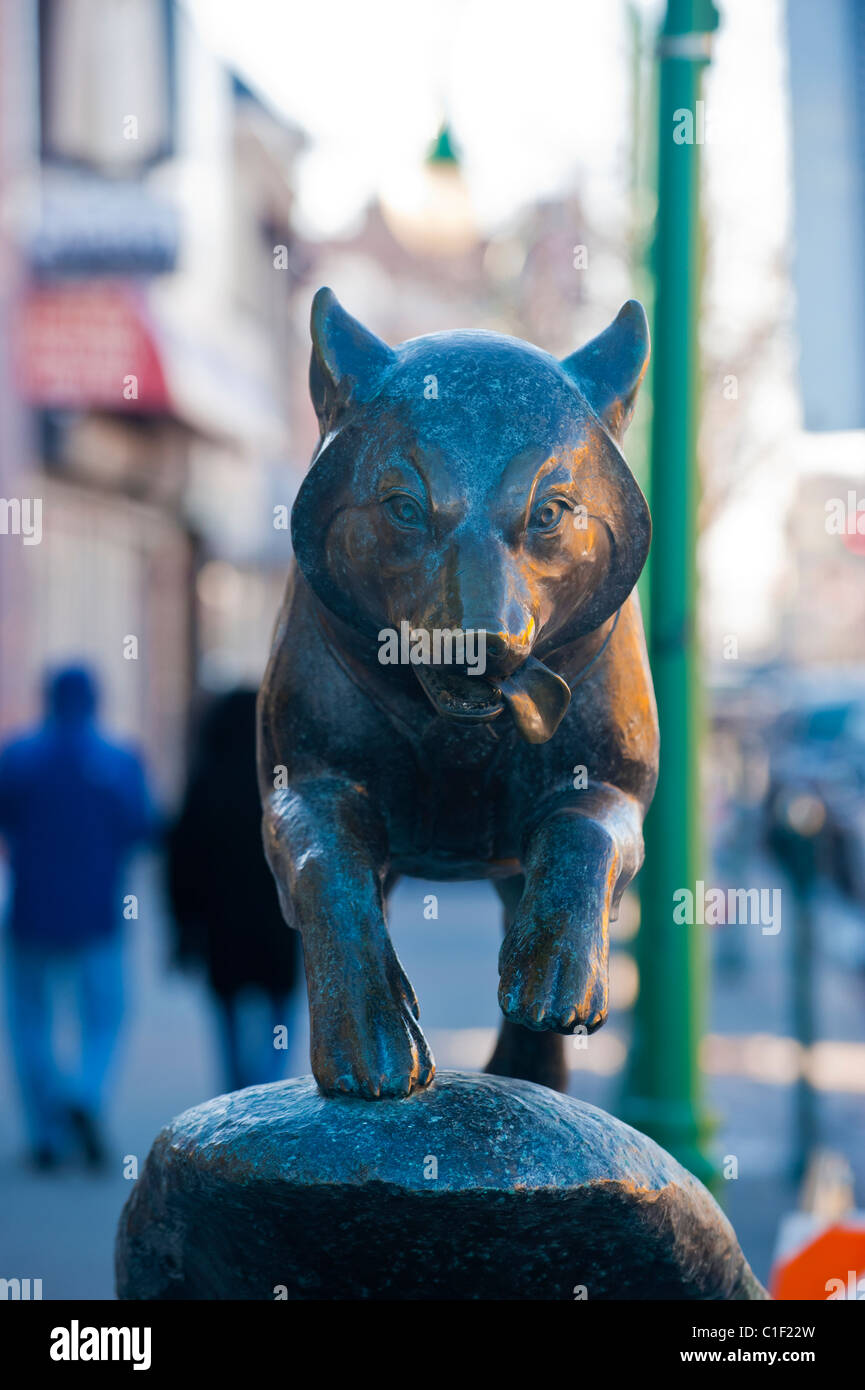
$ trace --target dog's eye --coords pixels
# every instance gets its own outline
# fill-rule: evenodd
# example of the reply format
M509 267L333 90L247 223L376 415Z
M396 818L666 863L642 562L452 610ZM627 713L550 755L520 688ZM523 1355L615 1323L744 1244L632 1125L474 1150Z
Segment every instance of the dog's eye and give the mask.
M530 523L530 528L534 530L548 533L557 529L566 510L566 505L561 499L549 498L538 503L531 514Z
M391 494L383 499L383 504L391 519L397 524L404 527L418 528L424 525L425 518L423 510L417 500L408 493L399 492Z

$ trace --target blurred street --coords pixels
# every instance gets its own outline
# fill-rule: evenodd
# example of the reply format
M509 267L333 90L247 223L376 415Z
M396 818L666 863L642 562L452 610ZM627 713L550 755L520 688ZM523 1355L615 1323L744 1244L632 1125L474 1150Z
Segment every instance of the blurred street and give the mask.
M165 969L165 934L159 911L147 909L158 900L150 866L142 866L139 889L143 913L131 936L130 978L132 1008L109 1124L114 1168L98 1178L72 1168L48 1175L34 1174L23 1165L23 1136L5 1046L0 1049L0 1178L5 1197L0 1215L0 1264L4 1276L42 1278L44 1299L113 1297L112 1249L117 1216L131 1188L122 1173L130 1154L141 1164L159 1128L174 1115L219 1090L215 1038L202 986ZM758 926L733 927L716 964L706 1057L708 1104L718 1123L714 1146L716 1158L737 1157L739 1178L721 1183L718 1195L760 1280L767 1280L779 1219L796 1201L792 1067L796 1065L789 1020L789 930L763 937ZM423 1023L440 1067L482 1068L491 1050L497 1024L496 961L499 939L498 902L488 884L432 884L403 880L393 899L392 928L397 950L420 997ZM865 1189L865 976L861 926L827 898L821 909L818 935L818 1027L824 1050L837 1043L825 1068L850 1088L819 1092L820 1143L845 1153L855 1166L860 1203ZM569 1044L573 1094L616 1111L627 1038L626 1002L633 972L619 960L614 969L614 1004L609 1023L581 1049ZM308 1073L306 1008L300 1007L288 1073ZM438 895L438 920L424 918L424 897Z
M111 1298L117 1218L158 1132L176 1114L250 1078L309 1074L308 1019L302 979L289 1012L287 1053L271 1049L272 1030L300 968L260 846L260 794L286 787L295 748L255 765L255 707L291 562L294 504L332 415L377 400L325 330L317 291L330 285L379 364L399 345L462 328L535 344L620 452L650 505L654 541L637 584L660 723L660 781L646 824L646 864L612 931L609 1021L596 1035L566 1040L571 1093L645 1128L713 1184L757 1276L767 1284L783 1223L786 1261L808 1266L810 1297L825 1297L822 1236L865 1213L865 261L865 0L576 0L541 0L529 14L481 0L445 5L432 29L425 11L383 0L380 24L345 0L326 10L273 0L17 0L0 11L0 981L0 1281L41 1280L43 1298ZM439 1069L483 1069L496 1042L500 905L491 885L402 881L390 904L390 926ZM558 659L589 590L565 559L530 585L540 607L510 626L510 579L483 622ZM370 633L417 614L389 583L390 493L368 494L369 516L384 508L369 578L333 561L336 518L314 517L332 571L323 609L356 586ZM641 335L633 366L599 414L577 357L608 323L644 321L652 333ZM463 526L478 523L479 554L500 551L505 532L460 481L458 505L416 574L459 577ZM567 474L568 497L549 499L599 522L583 443L557 425L541 442ZM505 547L521 560L563 541L535 536L530 504ZM616 679L604 686L628 730L647 705ZM628 557L615 542L566 552L617 569ZM497 386L521 429L536 413L505 379ZM606 784L600 737L573 767ZM486 444L453 447L468 476ZM800 1202L815 1227L787 1238ZM326 672L313 662L309 689L327 693ZM424 375L423 402L440 399L434 373ZM127 998L117 989L123 932ZM26 1127L12 1059L28 1094ZM312 58L328 52L328 83Z

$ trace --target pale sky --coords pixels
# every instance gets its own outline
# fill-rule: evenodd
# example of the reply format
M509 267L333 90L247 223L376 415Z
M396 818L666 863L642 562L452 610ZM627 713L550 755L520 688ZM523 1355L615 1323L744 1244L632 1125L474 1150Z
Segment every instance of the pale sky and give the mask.
M629 115L627 41L624 7L609 0L534 0L530 7L512 0L438 0L434 6L411 0L333 0L325 6L285 0L187 0L201 30L215 48L254 82L280 109L307 129L315 143L301 170L300 209L309 231L338 232L370 197L419 163L446 108L459 139L478 218L488 228L543 192L559 190L576 170L588 177L591 198L608 199L624 177Z

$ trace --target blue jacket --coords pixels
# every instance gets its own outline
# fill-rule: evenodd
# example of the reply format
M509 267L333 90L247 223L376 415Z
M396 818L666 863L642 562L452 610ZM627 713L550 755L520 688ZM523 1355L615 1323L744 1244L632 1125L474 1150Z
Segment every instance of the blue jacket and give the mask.
M11 873L10 928L14 938L26 944L73 948L88 944L118 931L122 918L122 869L132 849L155 834L156 820L141 762L134 753L112 744L96 730L86 701L65 709L51 696L54 705L42 728L9 744L0 755L0 832L8 844Z

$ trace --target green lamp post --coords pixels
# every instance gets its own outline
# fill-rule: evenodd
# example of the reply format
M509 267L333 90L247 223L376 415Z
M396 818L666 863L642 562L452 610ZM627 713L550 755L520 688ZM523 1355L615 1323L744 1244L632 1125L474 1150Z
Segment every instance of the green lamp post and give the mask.
M698 768L700 731L695 562L697 491L696 445L699 362L698 333L699 261L699 155L705 126L700 102L701 80L718 14L711 0L669 0L659 43L658 139L658 206L653 264L655 288L650 494L654 531L650 585L650 653L661 728L661 769L656 797L646 822L646 861L640 877L641 925L637 946L640 989L634 1012L634 1037L623 1105L624 1118L657 1140L702 1180L711 1179L714 1170L705 1150L708 1126L702 1106L698 1050L703 1021L706 968L703 926L679 925L673 921L674 891L693 886L700 875L702 854Z

